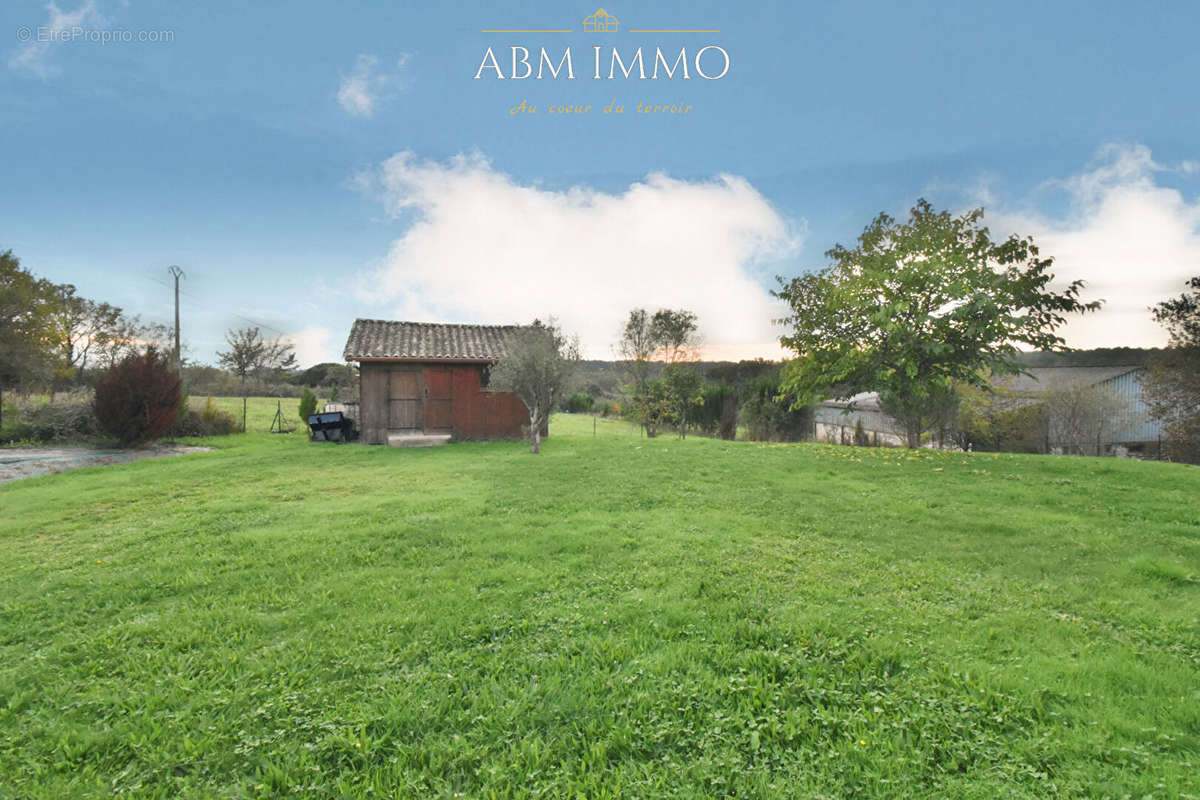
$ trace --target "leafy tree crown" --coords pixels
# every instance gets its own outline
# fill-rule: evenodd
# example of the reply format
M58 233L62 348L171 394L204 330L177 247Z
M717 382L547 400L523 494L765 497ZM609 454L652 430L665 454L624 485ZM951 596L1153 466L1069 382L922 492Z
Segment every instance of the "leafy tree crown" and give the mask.
M774 294L789 305L789 314L781 321L790 329L780 342L797 354L786 370L785 387L803 402L821 396L846 396L873 389L897 405L940 399L955 381L984 386L990 374L1012 374L1024 371L1016 359L1019 346L1037 350L1061 349L1065 342L1056 332L1070 314L1097 309L1100 302L1082 303L1078 298L1084 282L1073 281L1060 291L1053 290L1052 258L1042 256L1031 238L1013 235L997 243L982 224L982 208L954 216L920 199L903 224L882 213L860 235L854 248L837 245L825 254L833 263L825 269L784 281Z

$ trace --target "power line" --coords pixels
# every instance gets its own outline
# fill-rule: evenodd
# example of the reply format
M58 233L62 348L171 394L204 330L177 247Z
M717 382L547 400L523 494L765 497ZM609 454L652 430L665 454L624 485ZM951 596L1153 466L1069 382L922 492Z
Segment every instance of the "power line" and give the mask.
M225 311L224 313L239 320L246 323L275 333L280 336L286 336L290 334L270 325L246 317L231 311ZM179 289L180 294L201 304L205 301L185 290ZM169 289L172 288L171 284L152 276L146 276L151 280ZM202 310L209 310L205 308Z

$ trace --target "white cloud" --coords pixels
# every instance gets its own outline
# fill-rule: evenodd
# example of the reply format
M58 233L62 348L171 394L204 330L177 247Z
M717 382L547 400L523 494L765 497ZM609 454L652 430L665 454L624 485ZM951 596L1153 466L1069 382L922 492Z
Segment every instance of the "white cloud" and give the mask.
M380 101L391 88L399 85L400 74L409 59L405 53L397 60L394 71L390 72L378 70L378 59L375 55L359 54L353 72L342 76L337 94L337 101L347 113L353 116L368 118L373 116Z
M799 239L769 202L746 180L725 174L711 181L683 181L656 172L616 194L579 186L557 191L520 183L493 168L483 155L457 156L446 163L423 161L407 150L392 157L360 184L371 185L394 215L412 216L409 228L392 246L383 266L368 279L373 300L392 303L395 318L422 321L514 323L554 314L569 332L579 333L587 356L607 359L619 328L631 307L683 307L696 313L710 353L728 357L779 356L778 331L772 322L784 309L747 270L756 261L782 256L798 247Z
M319 363L334 362L340 363L342 359L342 353L335 348L333 341L333 331L327 327L317 326L309 326L283 337L293 344L298 363L301 368L306 368Z
M1153 321L1147 308L1183 291L1185 280L1200 273L1200 198L1189 199L1176 189L1160 185L1156 178L1163 173L1190 174L1195 161L1168 168L1155 162L1147 146L1111 144L1101 148L1094 162L1077 176L1048 182L1045 188L1066 191L1071 210L1059 219L1035 212L997 208L991 198L985 219L993 231L1031 235L1044 256L1054 256L1053 271L1063 287L1070 280L1083 279L1087 285L1081 300L1105 299L1101 311L1074 318L1059 331L1071 347L1086 348L1116 346L1163 346L1167 338L1164 329Z
M45 25L31 28L21 28L18 32L19 37L24 38L28 34L28 39L10 58L8 64L10 68L30 71L44 79L60 72L59 68L47 63L47 54L51 45L64 43L64 37L75 28L91 24L97 26L103 25L104 21L97 9L93 0L86 0L83 4L74 11L64 12L54 2L48 3L49 19Z

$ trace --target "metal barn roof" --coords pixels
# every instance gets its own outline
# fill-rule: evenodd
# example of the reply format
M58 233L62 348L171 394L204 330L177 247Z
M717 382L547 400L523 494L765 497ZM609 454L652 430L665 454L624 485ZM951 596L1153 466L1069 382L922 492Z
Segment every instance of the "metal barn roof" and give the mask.
M994 379L993 384L1020 393L1054 391L1095 385L1141 369L1137 366L1109 366L1107 367L1032 367L1027 369L1030 374L998 377Z

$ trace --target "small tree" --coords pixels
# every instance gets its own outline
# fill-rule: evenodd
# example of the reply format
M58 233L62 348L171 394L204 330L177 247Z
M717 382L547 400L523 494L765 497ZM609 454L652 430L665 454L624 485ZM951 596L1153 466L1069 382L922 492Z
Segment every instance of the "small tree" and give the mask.
M659 378L647 381L646 385L632 396L625 407L625 416L640 425L648 438L654 438L657 434L658 429L672 417L672 399L664 379Z
M699 342L699 336L696 313L685 310L659 309L653 316L650 327L652 343L655 345L656 351L668 365L688 360L694 360Z
M1102 448L1112 434L1115 419L1121 410L1121 403L1112 391L1099 386L1072 386L1043 393L1048 444L1053 448L1060 448L1063 453L1082 455L1103 455Z
M100 425L124 446L143 442L160 436L171 428L183 403L181 379L171 366L170 357L151 347L145 353L128 356L103 374L96 384L93 407Z
M1169 346L1149 362L1147 374L1142 379L1150 415L1164 424L1167 457L1176 461L1200 464L1200 275L1190 279L1187 284L1192 291L1159 304L1152 309L1155 320L1164 325L1170 334Z
M871 441L863 426L861 416L856 421L853 437L853 444L857 447L863 447L870 446Z
M690 375L684 370L669 376L665 371L663 380L656 386L648 379L650 359L657 356L668 365L668 369L694 356L698 339L697 316L688 310L660 309L650 316L645 309L634 309L629 314L617 348L633 375L631 402L628 407L637 422L643 426L648 437L653 437L662 422L672 416L681 423L680 432L685 435L688 406L696 402L701 390L701 378L692 370Z
M264 339L258 327L249 327L226 332L226 341L229 347L227 351L217 353L219 364L233 372L244 383L247 375L256 375L268 369L292 369L296 364L296 357L291 343L278 338L270 341Z
M669 364L664 371L663 382L666 388L674 418L677 424L680 437L685 439L688 420L688 410L697 403L703 402L701 377L690 365L679 363Z
M307 423L309 416L316 413L317 398L314 392L305 386L299 401L299 416L302 422Z
M631 310L621 333L617 348L618 353L630 371L635 395L644 388L648 379L649 361L658 347L654 338L650 316L644 308Z
M566 336L552 318L546 324L536 320L531 326L520 329L509 341L506 354L492 369L490 375L489 390L509 392L520 398L527 407L530 417L530 444L532 454L540 453L541 430L545 425L557 399L566 394L580 358L579 346L576 338Z
M720 402L719 425L718 429L720 438L724 440L735 440L737 433L737 425L740 408L737 393L728 387L723 387L718 396Z

